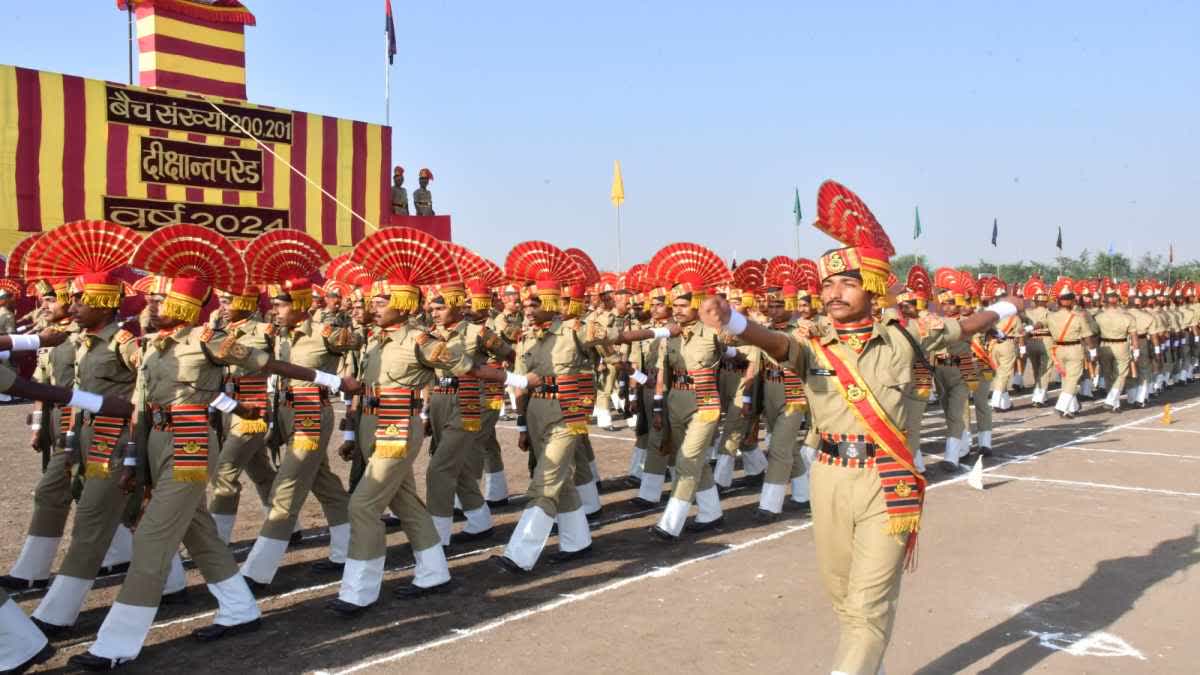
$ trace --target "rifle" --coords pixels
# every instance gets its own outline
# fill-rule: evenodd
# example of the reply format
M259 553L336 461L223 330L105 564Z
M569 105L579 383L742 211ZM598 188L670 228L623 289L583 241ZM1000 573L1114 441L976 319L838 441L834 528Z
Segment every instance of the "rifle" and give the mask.
M266 413L268 428L265 444L269 451L271 462L277 469L280 465L280 451L286 440L281 425L278 420L279 400L281 386L279 376L273 375L268 379L269 385L268 409Z

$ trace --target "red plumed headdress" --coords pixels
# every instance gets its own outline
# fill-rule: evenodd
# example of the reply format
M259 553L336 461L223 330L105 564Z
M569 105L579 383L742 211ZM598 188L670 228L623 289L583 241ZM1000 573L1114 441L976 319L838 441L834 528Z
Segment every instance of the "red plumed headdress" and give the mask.
M652 278L671 285L674 296L690 295L692 307L698 307L706 295L710 293L718 286L731 283L732 275L728 267L720 257L708 248L692 243L675 243L666 246L659 250L649 262L647 275Z
M822 256L818 263L819 275L822 280L836 274L858 271L862 277L864 290L883 296L887 293L887 278L890 272L889 258L896 253L889 237L866 205L856 194L837 182L828 180L819 187L817 202L818 217L814 225L847 247Z
M239 252L227 238L213 231L200 226L188 224L177 224L158 229L142 240L131 259L131 266L169 279L166 295L161 311L164 315L190 323L198 322L200 310L213 288L240 291L247 285L247 277L245 264Z
M452 255L441 240L423 231L405 227L388 227L380 230L360 241L351 254L351 260L360 264L379 281L372 288L371 296L389 296L391 307L411 312L419 307L420 287L425 286L459 284L461 289L462 278Z

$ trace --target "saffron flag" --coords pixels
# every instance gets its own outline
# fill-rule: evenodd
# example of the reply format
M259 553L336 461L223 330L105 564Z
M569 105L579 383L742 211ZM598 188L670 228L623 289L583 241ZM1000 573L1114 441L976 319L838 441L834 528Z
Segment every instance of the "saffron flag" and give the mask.
M385 28L388 43L387 48L387 52L389 65L394 64L394 57L397 52L397 47L396 36L393 18L392 8L390 0L385 0L386 19Z
M991 238L991 243L994 247L997 246L998 234L998 221L994 218L992 233Z
M793 211L795 218L795 223L798 228L801 224L802 220L802 215L800 197L798 187L795 190L794 204Z
M610 199L615 207L619 207L624 201L625 197L624 192L622 175L619 160L614 160L614 171L612 185L610 195Z
M920 222L919 213L919 207L915 207L915 222L913 236L913 240L917 239L922 233L922 227Z

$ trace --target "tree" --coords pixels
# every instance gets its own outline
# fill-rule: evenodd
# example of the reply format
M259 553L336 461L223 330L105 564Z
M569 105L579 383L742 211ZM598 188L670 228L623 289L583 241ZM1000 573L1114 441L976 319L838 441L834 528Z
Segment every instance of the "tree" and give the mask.
M918 254L906 254L892 258L891 265L891 269L901 283L905 282L912 267L919 264L929 270L929 265L926 256Z

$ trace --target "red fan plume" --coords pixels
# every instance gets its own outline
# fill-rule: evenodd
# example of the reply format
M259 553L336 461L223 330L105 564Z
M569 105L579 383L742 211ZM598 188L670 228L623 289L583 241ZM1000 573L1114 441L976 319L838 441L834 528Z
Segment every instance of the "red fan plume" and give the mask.
M964 294L971 296L978 296L978 286L975 278L973 274L964 270L959 270L959 287Z
M1052 295L1057 297L1065 291L1069 291L1074 294L1073 285L1074 283L1072 279L1068 277L1061 277L1053 284L1052 291Z
M314 279L318 277L320 268L330 262L331 256L322 244L306 232L292 229L277 229L263 234L251 241L245 250L244 256L251 284L277 284L294 279Z
M7 291L10 296L15 300L21 299L25 290L25 284L19 279L10 277L0 278L0 290Z
M799 277L798 286L806 290L812 294L819 294L821 285L817 266L814 260L803 258L798 258L795 262Z
M247 284L246 268L242 257L229 239L213 231L200 226L188 224L177 224L161 228L153 232L142 241L134 253L130 263L133 267L170 278L197 278L220 290L234 290L240 292Z
M732 275L726 263L717 255L707 248L693 243L674 243L664 247L655 254L648 266L648 276L667 284L687 284L697 291L702 291L732 282Z
M934 276L934 284L936 288L945 290L960 291L960 277L957 270L947 267L943 267L936 270Z
M793 259L787 256L776 256L770 259L766 267L766 283L773 287L798 286L799 274Z
M756 260L750 260L740 264L737 269L733 271L733 285L738 288L744 291L756 292L762 289L766 284L766 275L762 263Z
M920 265L914 265L909 272L906 283L906 287L916 295L927 300L932 296L933 285L926 269Z
M373 279L372 275L361 265L352 261L349 253L333 257L326 269L326 275L328 279L354 286L362 287L372 283Z
M584 284L584 273L573 257L549 243L535 240L519 243L510 250L505 262L505 272L509 278L522 282L533 281L554 281L561 285Z
M596 283L596 292L613 292L621 288L619 276L615 273L610 271L600 272L599 278Z
M462 278L451 254L446 248L443 241L423 231L405 227L388 227L380 230L360 241L351 254L351 260L360 264L374 277L390 281L418 285L436 285L461 282Z
M584 277L582 284L589 286L599 281L601 276L596 266L588 254L580 249L576 248L569 248L564 251L573 259L583 273Z
M488 288L502 285L504 280L504 273L496 264L465 247L449 241L444 241L443 243L454 259L464 282L478 280L485 282Z
M644 285L646 280L645 276L646 268L645 264L640 263L632 266L626 271L621 284L623 288L635 292L642 292L648 289Z
M879 249L885 252L888 257L894 256L895 251L890 239L870 210L858 196L846 187L832 180L827 180L819 188L817 202L818 217L815 226L828 234L846 246L858 246Z
M30 248L25 263L26 276L36 279L55 279L72 277L83 274L107 272L127 265L141 241L141 237L133 230L107 221L85 220L67 223L39 237Z
M10 277L34 280L29 278L25 273L25 265L28 253L37 239L44 235L41 233L33 233L20 241L15 245L7 257L6 270L6 275Z

